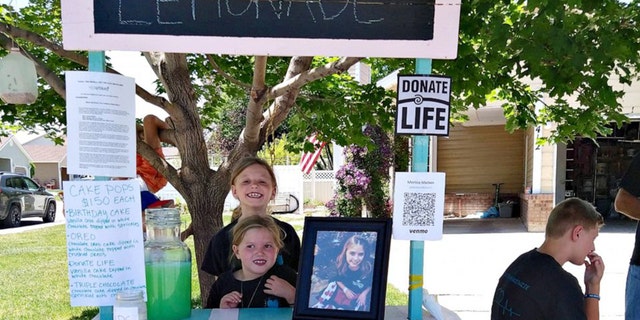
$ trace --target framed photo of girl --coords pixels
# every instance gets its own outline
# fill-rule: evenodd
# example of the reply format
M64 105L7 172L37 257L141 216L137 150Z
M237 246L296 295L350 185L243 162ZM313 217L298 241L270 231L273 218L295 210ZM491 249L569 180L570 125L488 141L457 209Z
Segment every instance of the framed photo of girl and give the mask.
M299 267L295 302L293 313L293 320L326 319L384 319L387 273L392 227L392 219L367 218L306 217L304 225L301 262Z

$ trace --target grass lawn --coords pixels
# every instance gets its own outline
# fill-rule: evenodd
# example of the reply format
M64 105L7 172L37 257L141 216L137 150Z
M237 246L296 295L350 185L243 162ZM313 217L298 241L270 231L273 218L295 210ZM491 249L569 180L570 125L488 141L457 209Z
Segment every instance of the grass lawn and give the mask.
M65 225L58 225L31 231L0 236L0 319L24 320L43 319L67 319L72 320L91 319L99 312L97 307L70 307ZM408 300L407 295L391 286L387 286L386 305L406 305ZM195 261L193 265L192 294L194 307L200 307L200 292ZM298 215L280 215L276 218L290 222L301 235L304 220L304 216ZM190 246L193 254L193 240L192 237L185 242ZM229 215L224 215L225 225L229 220ZM188 215L182 215L187 219Z

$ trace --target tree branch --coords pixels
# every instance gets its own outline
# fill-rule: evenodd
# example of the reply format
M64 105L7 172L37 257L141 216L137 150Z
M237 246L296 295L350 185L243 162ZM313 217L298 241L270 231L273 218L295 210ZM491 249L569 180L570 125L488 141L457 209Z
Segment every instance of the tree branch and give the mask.
M88 67L88 58L84 55L65 50L63 47L35 33L9 25L4 23L0 23L0 40L6 49L10 49L11 45L11 40L3 34L9 35L14 38L20 38L51 51L61 57L86 67ZM36 59L22 48L20 48L22 53L29 57L36 65L37 74L44 79L60 96L66 99L66 90L64 81L41 61ZM154 95L150 93L143 88L136 84L136 94L147 102L164 109L168 108L170 104L167 100L160 96ZM117 71L109 67L105 70L110 73L121 74Z
M225 79L234 84L247 90L251 90L251 86L249 84L242 82L225 72L215 61L212 55L209 54L205 56L209 62L212 66L213 69L221 76Z
M262 113L262 106L266 103L268 95L267 96L268 89L265 84L267 60L267 56L255 56L253 80L247 112L247 117L245 127L242 134L246 142L253 146L258 144L260 128L259 126L260 122L264 119Z
M299 78L299 76L306 73L309 69L313 60L313 57L293 57L291 61L283 82L279 85L286 83L290 84L281 90L282 94L277 96L275 100L263 114L264 119L261 125L263 133L265 136L272 133L286 118L295 104L295 102L300 91L300 87L293 84L299 84L302 82L290 81L293 79Z
M88 59L85 55L78 54L72 51L68 51L58 44L52 42L38 34L3 23L0 23L0 32L8 35L14 38L18 38L23 39L32 43L35 45L45 48L51 51L62 58L72 61L81 65L88 66Z
M150 93L143 88L136 84L136 94L140 97L145 101L149 103L159 107L165 110L167 110L173 107L172 103L168 101L168 100L161 96L155 95ZM119 74L119 73L109 67L107 71Z
M275 86L269 91L269 98L277 97L283 94L291 88L293 87L300 88L306 84L330 75L343 72L349 69L354 64L363 59L358 57L344 57L339 60L307 71L290 78Z
M311 64L312 58L308 57L294 57L291 63L284 81L271 89L269 93L269 97L276 97L274 103L270 105L267 111L263 112L263 116L265 119L262 124L263 128L267 124L272 124L268 127L276 128L284 121L294 106L301 87L308 83L330 75L343 72L363 58L353 57L344 57L337 61L309 70ZM271 132L266 132L273 129L267 129L264 134L271 134Z
M163 158L158 155L154 149L150 146L142 139L140 135L137 135L136 152L142 156L149 161L149 163L157 169L159 173L163 175L169 182L170 180L173 186L178 190L182 189L182 186L176 184L182 183L182 181L179 177L179 171L175 168ZM166 131L172 131L170 130L164 130L163 133L170 134Z

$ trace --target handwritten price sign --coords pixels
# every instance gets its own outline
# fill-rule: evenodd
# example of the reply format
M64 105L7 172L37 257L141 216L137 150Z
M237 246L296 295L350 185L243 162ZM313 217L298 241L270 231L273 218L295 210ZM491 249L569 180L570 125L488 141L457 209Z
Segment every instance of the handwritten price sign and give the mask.
M145 283L141 209L139 184L133 180L124 181L70 181L64 183L64 210L67 223L66 233L67 241L68 269L71 302L71 306L114 305L116 292L126 290L145 289Z

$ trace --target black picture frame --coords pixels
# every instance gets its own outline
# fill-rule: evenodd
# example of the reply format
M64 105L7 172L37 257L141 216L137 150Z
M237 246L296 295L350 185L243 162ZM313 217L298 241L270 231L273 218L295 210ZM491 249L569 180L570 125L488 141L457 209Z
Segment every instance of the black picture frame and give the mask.
M293 320L330 319L353 319L380 320L384 319L389 254L392 231L392 218L387 218L306 217L304 224L301 261L299 266L295 302L293 312ZM347 282L353 289L343 289Z

